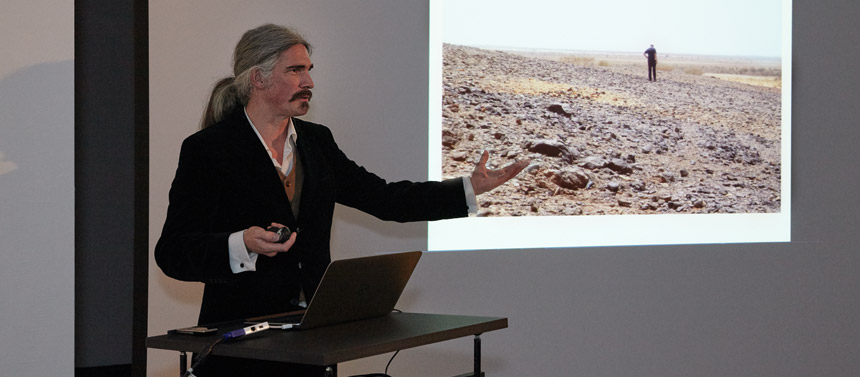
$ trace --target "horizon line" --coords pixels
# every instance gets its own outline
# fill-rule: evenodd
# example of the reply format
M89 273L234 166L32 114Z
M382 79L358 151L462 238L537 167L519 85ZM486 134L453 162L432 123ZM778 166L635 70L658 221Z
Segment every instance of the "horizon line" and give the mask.
M590 53L597 54L601 53L610 54L628 54L639 55L641 52L633 51L609 50L598 50L555 48L524 47L518 46L488 45L474 45L455 43L443 41L442 43L445 44L491 50L508 51L535 52L548 52L571 53ZM783 56L761 55L722 54L708 54L684 52L671 52L661 52L660 55L667 56L675 55L688 56L732 58L747 58L780 60Z

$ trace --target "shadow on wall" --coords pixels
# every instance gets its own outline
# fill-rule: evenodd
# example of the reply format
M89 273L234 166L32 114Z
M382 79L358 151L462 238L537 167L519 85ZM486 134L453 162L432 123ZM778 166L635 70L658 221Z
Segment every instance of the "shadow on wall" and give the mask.
M64 156L58 154L57 148L68 148L68 152L73 152L73 141L67 138L74 135L74 101L68 100L74 96L74 61L67 61L37 64L20 70L0 79L0 190L3 194L4 202L42 201L46 198L55 198L69 189L51 182L73 182L74 169L63 169L68 165L73 166L72 161L63 161Z
M0 78L0 197L0 213L4 214L0 219L0 238L8 250L22 247L32 248L32 237L42 229L57 225L54 219L73 213L74 183L74 61L43 63L27 67ZM70 213L59 213L60 208Z

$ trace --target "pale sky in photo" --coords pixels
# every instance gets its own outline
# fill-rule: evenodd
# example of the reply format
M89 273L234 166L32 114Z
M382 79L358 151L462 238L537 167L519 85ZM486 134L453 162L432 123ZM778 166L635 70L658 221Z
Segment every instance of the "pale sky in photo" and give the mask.
M499 47L558 50L630 52L641 53L652 43L660 53L737 56L781 57L783 33L791 29L783 30L782 14L783 0L645 0L530 0L526 1L498 0L449 0L440 3L442 7L442 42L479 47Z

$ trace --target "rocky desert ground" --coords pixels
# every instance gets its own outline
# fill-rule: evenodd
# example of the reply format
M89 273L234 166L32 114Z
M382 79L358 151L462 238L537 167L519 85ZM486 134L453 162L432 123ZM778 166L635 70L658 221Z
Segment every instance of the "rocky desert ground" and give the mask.
M781 100L778 66L759 68L727 63L702 61L679 63L673 68L663 60L658 65L658 82L648 82L645 60L624 62L598 58L591 61L556 55L547 57L445 44L443 52L442 145L443 177L469 175L482 149L491 152L491 167L497 168L528 157L532 164L512 182L479 197L480 216L574 215L704 213L772 213L781 211Z

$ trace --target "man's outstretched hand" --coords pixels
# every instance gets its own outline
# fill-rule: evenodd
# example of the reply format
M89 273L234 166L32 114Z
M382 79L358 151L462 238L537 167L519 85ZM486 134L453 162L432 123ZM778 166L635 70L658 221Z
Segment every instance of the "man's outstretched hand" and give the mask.
M529 159L517 161L501 169L495 170L489 170L486 166L489 156L489 152L485 151L482 154L471 175L471 182L476 195L490 191L503 184L515 176L531 163Z

